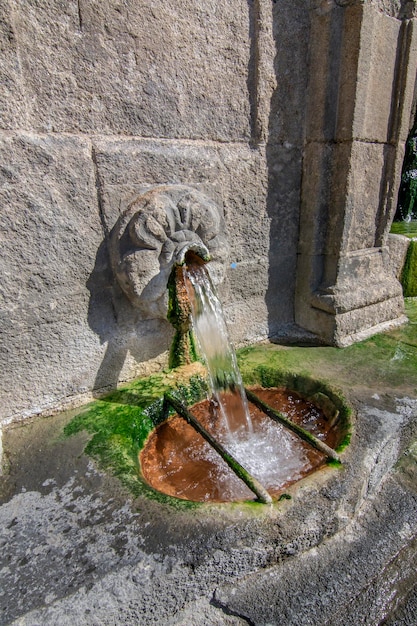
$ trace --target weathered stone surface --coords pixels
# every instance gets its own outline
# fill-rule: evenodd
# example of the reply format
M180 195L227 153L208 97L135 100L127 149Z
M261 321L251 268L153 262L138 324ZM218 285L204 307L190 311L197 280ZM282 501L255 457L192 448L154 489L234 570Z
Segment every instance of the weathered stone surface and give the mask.
M101 226L96 208L96 195L88 142L73 138L53 137L43 138L32 135L2 135L0 154L2 165L1 204L2 279L0 283L2 354L1 370L2 418L17 412L34 412L74 393L90 390L102 351L97 337L88 326L89 293L86 285L94 266L94 259L102 238Z
M414 21L404 23L377 10L374 6L355 3L343 9L338 6L313 16L311 38L313 43L311 51L311 71L308 91L307 110L307 135L311 141L349 141L353 139L383 143L405 141L409 131L409 112L412 106L415 77L414 61L417 49Z
M138 2L130 0L121 4L115 0L100 2L92 0L53 0L47 4L33 1L27 3L13 2L17 38L20 44L20 53L32 128L40 131L69 132L73 131L144 136L208 138L221 140L249 138L249 111L247 83L249 56L249 19L247 3L240 0L224 3L213 0L200 4L187 0L180 3L166 3L161 0Z
M294 271L297 231L298 195L297 188L300 172L300 152L295 148L276 147L272 156L276 159L268 171L265 154L262 150L253 150L243 145L199 145L191 142L186 143L127 140L99 141L95 142L95 156L100 184L102 208L107 230L111 231L120 214L141 190L168 180L171 184L186 184L201 191L221 208L224 213L231 266L228 270L226 284L219 290L226 312L242 307L238 323L230 322L234 341L247 341L248 336L254 337L253 327L262 328L258 336L268 334L268 324L275 327L292 321L293 284L287 278ZM255 306L262 314L255 324L250 309ZM268 289L268 314L261 303ZM270 253L268 274L266 256L269 249Z
M399 50L401 22L376 11L372 6L366 7L355 6L346 10L343 46L340 91L338 95L339 119L336 138L341 141L348 140L352 137L372 141L385 142L390 141L393 93L397 87L396 82L399 69L397 65L397 55L392 54L392 50Z
M272 15L273 25L272 34L275 47L274 68L276 79L276 86L271 97L270 111L267 142L271 144L276 143L284 144L288 147L302 146L304 138L305 110L307 88L309 73L309 52L310 28L309 3L304 0L281 0L273 5Z
M193 188L183 185L157 185L137 197L122 214L112 230L109 240L110 260L114 275L125 294L134 306L138 308L145 319L167 319L168 311L168 283L174 267L185 262L187 252L192 251L205 261L209 261L215 285L223 282L228 260L229 247L224 231L224 223L222 211L210 198Z
M12 3L6 0L0 5L0 49L1 53L0 74L0 80L2 87L0 90L0 128L6 129L19 128L25 127L27 121L26 114L26 99L19 55L18 42L16 36L12 13Z
M401 235L391 234L388 237L387 243L389 251L389 256L391 269L394 275L400 280L402 271L405 261L410 240L406 237Z
M416 8L414 0L312 0L312 6L319 14L328 13L334 6L341 7L345 7L355 5L368 5L373 6L379 10L383 14L401 19L409 19L416 16Z

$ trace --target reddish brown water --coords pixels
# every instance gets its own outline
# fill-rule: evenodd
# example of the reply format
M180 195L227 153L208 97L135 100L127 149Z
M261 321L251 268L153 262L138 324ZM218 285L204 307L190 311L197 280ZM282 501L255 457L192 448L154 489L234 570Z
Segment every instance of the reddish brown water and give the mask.
M150 436L140 455L140 460L143 476L150 486L165 494L192 501L207 502L223 502L255 499L254 495L201 436L183 419L176 415L158 427ZM325 463L325 456L285 428L265 415L249 402L254 431L247 440L240 442L224 439L219 428L218 419L208 400L192 406L191 411L201 424L215 436L237 460L260 481L273 497L277 497L290 485L313 471ZM293 392L280 389L258 389L254 390L256 395L332 447L336 446L340 437L335 427L330 427L322 411Z

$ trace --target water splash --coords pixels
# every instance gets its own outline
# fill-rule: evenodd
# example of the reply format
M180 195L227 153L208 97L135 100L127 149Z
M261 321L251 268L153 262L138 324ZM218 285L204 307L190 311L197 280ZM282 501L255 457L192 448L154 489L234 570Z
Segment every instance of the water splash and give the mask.
M186 255L182 276L189 302L193 330L200 354L207 367L211 396L210 400L212 420L207 430L216 429L215 436L240 463L272 493L276 493L285 485L297 480L307 473L314 464L322 462L323 456L312 450L292 433L270 419L252 405L250 410L237 362L236 354L230 340L221 304L211 280L207 267L196 255L191 252ZM250 496L250 491L233 473L213 449L204 442L183 435L172 446L171 455L162 455L163 445L158 448L164 473L164 479L169 485L169 494L175 483L175 496L204 501L211 499L222 501L243 499ZM318 415L313 406L296 395L282 391L281 395L275 390L273 395L280 404L277 408L290 418L296 417L306 429L313 432L316 428ZM205 493L207 482L211 484Z
M202 263L190 261L184 267L184 277L189 299L191 304L191 315L193 328L200 351L207 367L213 401L221 417L221 424L226 435L237 435L247 433L252 433L253 429L247 400L238 366L235 352L231 343L225 321L221 304L217 296L208 271Z

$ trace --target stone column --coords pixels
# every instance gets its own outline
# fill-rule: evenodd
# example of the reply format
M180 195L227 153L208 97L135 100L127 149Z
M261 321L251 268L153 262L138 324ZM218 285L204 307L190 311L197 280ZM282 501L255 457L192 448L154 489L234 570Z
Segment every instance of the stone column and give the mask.
M416 73L417 49L416 21L413 17L414 3L402 3L402 12L387 14L384 7L395 3L368 1L315 1L311 14L310 76L306 107L306 140L304 157L295 305L296 322L330 344L344 346L404 320L402 288L390 269L386 241L395 210L405 143L409 129Z

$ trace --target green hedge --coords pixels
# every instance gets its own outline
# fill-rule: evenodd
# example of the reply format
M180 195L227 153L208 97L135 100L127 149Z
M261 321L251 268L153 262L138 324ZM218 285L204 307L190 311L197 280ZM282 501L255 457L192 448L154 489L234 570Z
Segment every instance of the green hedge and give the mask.
M404 295L406 297L417 297L417 239L412 239L409 245L405 262L402 272L401 279Z

